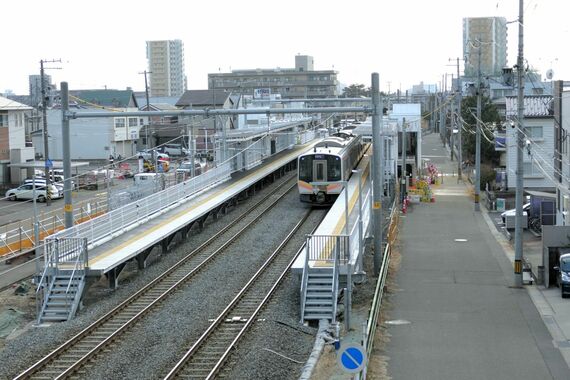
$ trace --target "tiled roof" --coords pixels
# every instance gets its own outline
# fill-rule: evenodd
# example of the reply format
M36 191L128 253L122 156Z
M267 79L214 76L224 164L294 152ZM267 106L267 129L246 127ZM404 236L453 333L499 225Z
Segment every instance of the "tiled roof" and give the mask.
M30 110L33 108L31 107L26 105L7 98L0 96L0 110Z
M130 107L137 107L136 100L132 90L70 90L71 99L88 105L91 103L100 106L123 108Z
M524 117L545 117L552 116L552 96L548 95L538 95L534 96L524 96ZM518 112L517 97L510 97L506 97L506 117L516 117Z
M188 107L211 107L222 106L225 102L230 93L225 92L223 89L218 89L214 90L208 89L210 90L189 90L185 91L181 98L180 98L176 104L176 106L181 108Z

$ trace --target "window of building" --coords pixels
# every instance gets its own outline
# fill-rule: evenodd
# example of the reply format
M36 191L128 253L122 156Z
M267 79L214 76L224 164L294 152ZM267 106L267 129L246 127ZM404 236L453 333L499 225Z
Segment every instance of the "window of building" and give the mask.
M7 112L2 112L4 113L0 113L0 127L8 127L8 116Z
M529 126L524 128L524 133L526 137L534 140L538 140L543 139L543 127L541 126Z
M126 125L126 121L124 117L120 117L122 118L114 118L114 124L115 128L124 128Z
M524 162L523 165L523 169L524 177L544 177L544 174L537 165L533 162Z
M129 117L128 120L128 126L131 127L136 127L137 125L137 121L138 121L136 117Z

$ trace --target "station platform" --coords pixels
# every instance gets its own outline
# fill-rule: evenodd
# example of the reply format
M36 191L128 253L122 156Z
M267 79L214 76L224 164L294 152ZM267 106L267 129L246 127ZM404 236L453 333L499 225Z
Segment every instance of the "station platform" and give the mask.
M112 289L118 285L117 279L122 269L129 260L138 259L140 269L144 268L146 259L152 249L159 244L165 251L176 233L188 229L196 222L201 223L215 210L220 210L223 206L260 181L286 166L296 162L297 157L306 150L310 149L317 141L302 145L295 146L291 149L277 154L253 169L243 172L234 173L231 179L190 197L187 201L131 230L116 237L101 245L89 250L87 270L88 276L96 276L107 275Z
M346 275L349 263L352 269L352 273L356 275L363 272L358 235L359 216L362 215L363 237L367 236L371 220L372 197L371 184L371 168L372 148L371 144L357 167L358 173L353 173L348 182L348 186L342 191L315 232L312 236L333 236L346 235L350 236L351 255L348 263L340 266L340 275ZM291 268L293 273L302 276L305 265L307 252L303 249ZM315 261L309 260L309 267L331 267L335 264L329 260L319 260ZM347 227L346 220L347 210L349 215ZM359 212L359 202L362 207L362 213ZM348 211L345 203L348 197ZM359 188L359 179L361 183Z

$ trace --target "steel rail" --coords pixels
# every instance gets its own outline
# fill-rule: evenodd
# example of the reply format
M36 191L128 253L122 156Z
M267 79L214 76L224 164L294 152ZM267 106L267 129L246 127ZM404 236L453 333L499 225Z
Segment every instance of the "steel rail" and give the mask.
M81 356L64 370L52 375L56 379L67 377L77 370L98 352L144 316L156 305L189 279L226 248L248 228L255 223L295 187L297 183L287 186L297 176L291 175L281 184L217 233L176 263L161 275L86 328L67 341L15 378L15 380L33 378L34 374L38 373L72 348L78 346L86 337L93 336L100 330L109 329L113 331L103 332L104 338L100 338L97 344L92 343L88 352L84 354L75 354L74 357ZM190 271L165 290L161 289L161 283L174 276L177 270L199 255L207 247L220 238L225 233L240 222L283 188L287 188L276 199L272 199L270 204L257 216L243 227L222 245ZM158 295L153 295L150 302L142 298L154 291L158 291ZM121 321L121 313L128 315L127 320ZM128 310L132 306L135 310ZM142 301L146 306L140 305ZM106 328L106 324L112 325Z
M316 210L310 209L288 234L260 268L214 321L171 370L163 380L168 380L180 377L187 377L189 372L195 372L189 377L204 376L208 380L219 372L234 348L254 322L257 316L268 302L275 291L281 283L301 251L303 247L296 251L292 258L286 257L280 257L281 252L304 224L308 218ZM201 368L186 368L191 360L201 352L207 351L208 343L212 345L225 344L226 348L223 353L216 353L214 358L199 357ZM234 328L235 324L225 323L229 315L237 309L245 313L247 321L240 327ZM255 284L271 279L271 286L268 291L260 296L255 294ZM208 358L213 365L210 370L204 369ZM215 340L216 331L221 335L221 339ZM287 261L286 265L279 261L280 258ZM270 270L279 270L277 274L272 274ZM272 263L276 267L271 269ZM264 274L270 278L263 278ZM204 354L208 356L208 351ZM237 322L243 322L243 319Z

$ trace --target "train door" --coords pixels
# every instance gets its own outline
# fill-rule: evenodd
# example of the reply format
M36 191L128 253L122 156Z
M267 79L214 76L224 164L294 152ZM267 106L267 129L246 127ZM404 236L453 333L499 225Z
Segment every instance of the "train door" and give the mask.
M313 182L326 182L327 180L326 174L327 172L327 161L325 160L314 160L313 163Z

